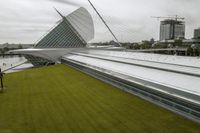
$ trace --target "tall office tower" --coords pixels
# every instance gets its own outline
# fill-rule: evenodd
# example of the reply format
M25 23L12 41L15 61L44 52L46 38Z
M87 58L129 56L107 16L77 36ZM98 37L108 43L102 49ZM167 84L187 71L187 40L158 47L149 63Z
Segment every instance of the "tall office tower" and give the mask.
M167 19L163 21L161 21L160 26L160 38L161 42L163 40L172 40L180 38L184 38L185 36L185 23L184 21L180 21L171 19Z
M194 31L194 39L200 39L200 28L196 29Z

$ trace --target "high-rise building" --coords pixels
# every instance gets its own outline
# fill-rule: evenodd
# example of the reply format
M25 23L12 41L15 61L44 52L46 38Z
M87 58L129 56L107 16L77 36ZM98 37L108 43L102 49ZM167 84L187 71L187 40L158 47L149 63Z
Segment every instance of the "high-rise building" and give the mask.
M200 39L200 28L196 29L194 31L194 39Z
M184 38L185 36L185 22L171 19L167 19L163 21L161 21L160 28L160 40L173 40L179 38Z

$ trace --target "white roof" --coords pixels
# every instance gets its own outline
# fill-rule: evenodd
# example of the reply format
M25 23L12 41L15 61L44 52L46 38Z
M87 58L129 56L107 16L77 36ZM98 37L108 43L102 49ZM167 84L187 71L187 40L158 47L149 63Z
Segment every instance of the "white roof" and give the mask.
M86 64L91 67L101 70L101 69L105 72L118 73L123 75L127 75L129 77L133 77L128 79L134 81L134 78L141 79L142 81L146 81L171 88L175 89L170 91L168 90L163 90L160 87L160 91L164 91L171 94L171 95L175 95L191 101L200 104L200 75L195 75L197 76L190 75L190 73L196 73L200 74L198 63L194 64L188 64L184 58L180 57L174 58L174 56L146 54L144 53L133 53L109 51L94 51L90 50L83 52L89 54L82 54L74 52L70 55L64 56L65 58ZM151 60L158 61L160 62L151 62L143 60L141 61L137 60L133 60L133 58ZM197 58L189 58L189 61L194 61L200 60ZM156 67L165 69L167 70L156 69ZM180 72L167 71L169 70L180 71ZM180 73L186 71L189 73L189 74L182 73ZM140 65L130 64L133 62ZM150 66L155 66L155 68L148 67ZM165 63L170 63L172 64L162 64ZM181 95L186 92L186 95ZM111 54L113 56L107 56ZM122 58L116 58L118 57L124 57ZM163 60L164 57L167 60ZM147 86L148 84L143 83ZM180 65L175 65L177 63ZM180 92L181 93L177 93L177 91ZM191 93L194 97L190 95ZM115 59L113 55L115 55ZM187 97L187 93L189 94ZM172 62L177 61L179 62ZM99 52L99 56L98 53Z

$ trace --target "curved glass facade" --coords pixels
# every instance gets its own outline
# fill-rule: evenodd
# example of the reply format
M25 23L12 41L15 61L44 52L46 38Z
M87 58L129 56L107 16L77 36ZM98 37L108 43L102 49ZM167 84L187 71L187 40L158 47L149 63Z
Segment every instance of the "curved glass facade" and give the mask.
M59 58L57 58L57 55L63 56L61 54L69 52L71 48L82 48L86 47L87 42L94 38L94 26L92 18L88 11L85 8L81 7L80 8L65 17L56 10L62 18L55 27L50 30L47 35L42 38L32 49L26 49L11 51L15 53L23 54L27 60L28 60L35 66L41 66L51 64L57 62L59 62ZM65 48L67 49L64 49L64 53L61 49Z
M52 29L49 33L36 44L35 48L73 48L80 47L78 48L85 47L87 43L87 42L94 38L94 26L91 15L89 13L85 8L81 7L72 13L62 19L56 27Z

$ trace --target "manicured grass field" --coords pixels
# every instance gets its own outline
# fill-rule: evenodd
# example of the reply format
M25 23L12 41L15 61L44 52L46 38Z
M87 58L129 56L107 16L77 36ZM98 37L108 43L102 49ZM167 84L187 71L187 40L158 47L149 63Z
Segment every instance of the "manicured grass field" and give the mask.
M47 67L36 69L28 70L21 72L9 74L5 75L5 84L7 89L5 93L0 94L0 133L200 133L200 125L150 103L118 89L110 85L104 83L78 71L69 67L62 65L58 65L56 66Z

